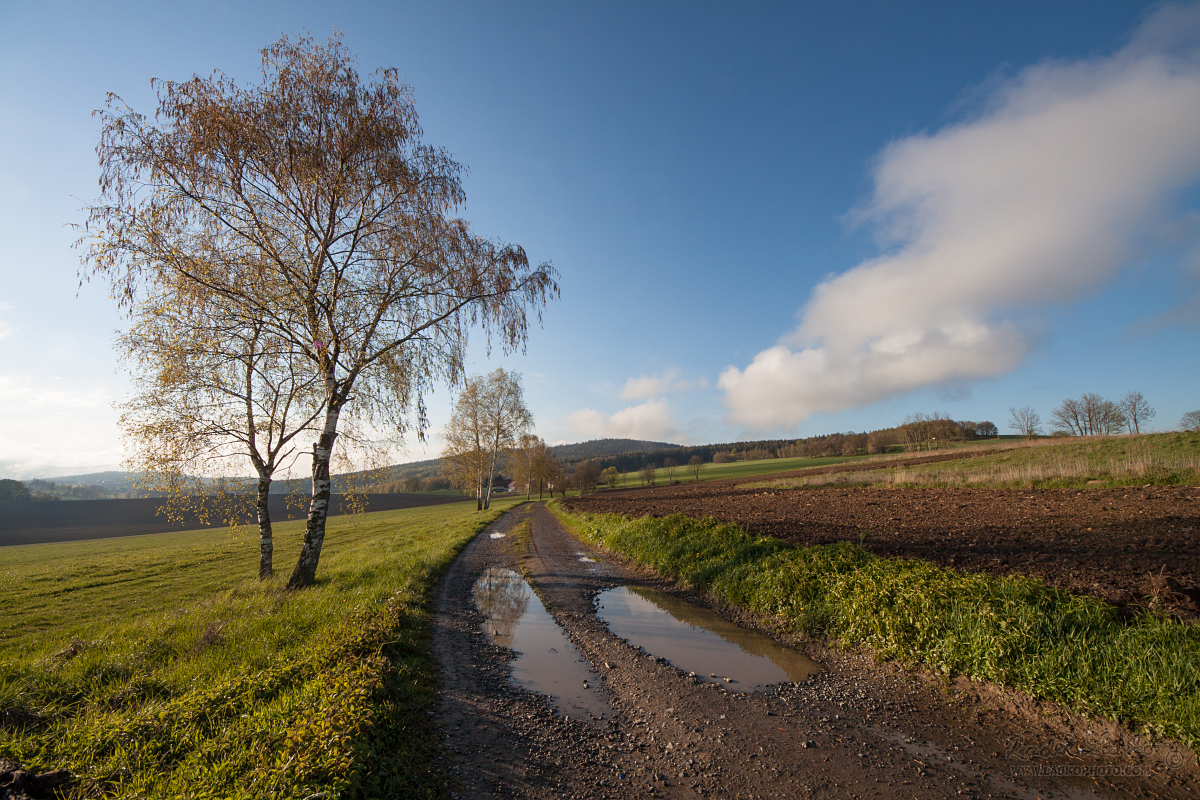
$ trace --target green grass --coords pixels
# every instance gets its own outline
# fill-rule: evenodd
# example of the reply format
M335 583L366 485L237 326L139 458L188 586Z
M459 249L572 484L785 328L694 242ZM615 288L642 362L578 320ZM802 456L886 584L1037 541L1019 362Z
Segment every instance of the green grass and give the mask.
M754 476L814 467L827 466L866 459L868 456L840 456L836 457L814 458L805 457L751 460L720 464L706 463L702 466L699 477L700 481ZM642 486L638 471L622 474L623 483L619 482L617 488L630 488ZM691 471L685 464L676 468L674 480L680 483L690 483L696 480ZM665 470L660 467L656 472L656 485L665 485L669 483Z
M1114 608L1094 598L1072 595L1031 578L959 572L916 560L879 558L850 543L797 548L775 538L754 536L728 523L682 516L630 519L615 515L569 514L556 506L555 511L580 536L648 566L668 578L742 608L793 632L828 636L847 646L871 648L878 658L923 664L937 672L1007 685L1080 712L1126 721L1147 732L1174 737L1195 748L1200 742L1200 626L1144 615L1131 622L1121 621Z
M252 529L200 531L3 549L5 590L0 601L0 754L40 771L66 767L82 778L66 796L81 798L99 790L116 797L261 798L440 796L442 789L428 769L436 738L427 712L436 700L436 674L429 647L428 614L432 584L466 542L515 501L501 501L483 515L466 503L331 518L316 585L300 592L283 589L303 532L303 521L276 525L276 558L280 576L261 584L256 579L257 537Z
M1109 437L1039 439L1032 442L1004 442L1001 448L983 449L977 457L905 467L890 467L882 461L879 468L861 472L805 476L756 483L750 485L770 488L831 485L907 486L970 486L1000 488L1078 488L1086 486L1173 485L1200 485L1200 434L1192 432Z

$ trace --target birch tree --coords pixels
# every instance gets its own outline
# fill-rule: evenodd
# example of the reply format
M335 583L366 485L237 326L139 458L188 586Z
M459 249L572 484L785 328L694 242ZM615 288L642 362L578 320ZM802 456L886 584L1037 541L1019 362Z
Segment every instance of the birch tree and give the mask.
M513 464L514 482L518 484L524 483L526 490L527 500L531 498L532 489L535 484L539 484L539 500L541 493L541 485L539 479L543 471L542 464L544 460L545 444L539 437L533 434L526 433L519 435L513 454Z
M477 501L477 510L483 510L483 489L488 460L485 444L486 439L484 415L483 383L477 379L469 379L456 400L451 418L444 432L445 446L442 455L442 472L458 488L473 493Z
M530 310L540 311L559 290L549 264L533 268L521 247L479 237L457 213L465 199L461 181L464 168L441 149L424 143L411 89L391 67L360 78L355 60L337 37L325 43L285 37L262 51L262 81L247 87L220 73L179 82L152 80L159 104L152 119L137 113L112 94L100 115L100 200L91 207L78 244L83 250L84 276L103 278L123 308L135 309L145 294L168 284L197 306L219 297L221 308L262 320L264 333L284 343L320 383L317 439L312 448L312 493L302 548L288 585L302 588L314 580L322 548L331 489L330 460L344 423L397 440L411 430L423 438L427 426L424 397L434 382L460 383L467 333L477 324L505 352L523 347Z
M467 465L474 471L478 510L489 509L497 465L504 455L515 448L519 437L532 427L533 417L525 405L519 374L498 368L490 374L469 379L463 392L456 401L454 411L445 433L446 447L442 457L449 463Z
M1036 438L1041 432L1041 417L1032 407L1025 406L1020 408L1014 407L1010 408L1010 419L1009 426L1023 437L1030 440Z
M1118 404L1123 415L1129 432L1135 434L1140 434L1140 425L1146 423L1156 416L1156 411L1149 404L1140 391L1130 391Z
M273 575L273 532L268 501L274 473L294 460L299 435L313 432L320 409L319 377L293 352L291 343L268 334L261 319L239 317L235 310L217 313L210 303L201 309L186 307L169 291L147 299L137 307L131 327L117 339L124 359L133 374L134 394L120 405L120 423L131 452L125 466L138 477L140 488L166 492L164 508L168 518L179 519L191 511L207 523L214 514L231 524L247 515L250 497L260 534L259 579ZM220 478L230 471L236 472L248 461L255 473L255 490L252 495Z

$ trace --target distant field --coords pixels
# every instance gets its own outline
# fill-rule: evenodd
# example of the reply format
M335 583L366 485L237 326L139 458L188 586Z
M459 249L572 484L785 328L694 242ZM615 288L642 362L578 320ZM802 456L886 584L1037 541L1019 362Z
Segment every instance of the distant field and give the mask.
M157 513L162 502L159 498L0 503L0 546L45 543L173 532L203 528L225 527L222 522L206 526L193 517L184 522L174 523ZM368 511L383 511L464 501L470 499L458 494L417 494L366 494ZM271 495L270 512L274 521L303 518L307 513L307 503L301 508L287 508L285 495ZM342 494L331 497L331 516L342 515ZM250 524L254 519L248 515L243 522Z
M850 463L886 462L892 460L906 459L925 454L930 451L921 451L916 453L892 453L884 455L839 456L814 458L802 457L753 460L721 464L706 463L702 466L699 477L701 481L738 478ZM981 451L989 451L998 447L1009 447L1019 443L1019 437L1001 437L1003 441L992 439L969 442L954 442L938 450L977 449ZM622 481L617 488L632 488L642 486L638 471L622 473ZM676 469L674 480L680 483L690 483L696 480L685 464ZM669 484L665 470L659 467L656 472L656 485Z
M299 549L303 522L284 522L276 527L277 578L261 583L254 579L259 551L253 531L205 530L5 549L0 636L0 753L39 771L66 768L82 778L68 796L223 797L440 796L427 764L437 737L425 712L436 702L436 672L428 651L428 599L432 585L462 545L516 500L498 499L486 514L462 503L331 518L316 587L290 592L283 587Z
M1157 485L1200 484L1200 432L1130 436L1039 439L1029 442L1007 440L998 448L981 449L979 456L952 461L891 467L881 460L880 468L849 473L818 474L783 478L747 485L775 488L834 485L889 486L975 486L993 488L1072 488L1088 486Z
M710 480L751 476L787 471L809 467L825 466L866 459L867 455L850 457L762 459L721 464L706 463L701 468L699 480ZM623 482L618 482L618 488L631 488L641 486L640 475L636 472L622 473ZM690 469L684 465L676 468L674 480L683 483L689 483L695 480ZM655 485L662 485L670 483L665 470L660 467L656 472Z

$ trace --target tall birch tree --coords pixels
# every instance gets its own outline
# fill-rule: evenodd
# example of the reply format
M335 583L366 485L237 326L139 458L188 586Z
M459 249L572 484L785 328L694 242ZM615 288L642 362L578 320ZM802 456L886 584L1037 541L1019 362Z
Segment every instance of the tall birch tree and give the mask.
M268 334L261 319L239 317L235 308L218 314L214 307L190 308L168 291L144 300L136 309L130 328L117 339L123 358L133 374L134 394L120 405L121 424L131 455L125 464L138 478L141 488L166 492L166 515L176 520L191 511L206 521L214 514L231 523L246 515L251 496L260 536L259 579L273 575L273 529L267 500L276 471L294 461L299 435L311 433L320 414L320 383L316 374L293 352L291 343ZM220 478L232 471L238 473L248 460L255 473L255 492L250 495Z
M318 434L312 449L312 493L301 553L287 585L300 588L314 581L324 539L331 487L330 462L344 420L394 438L413 430L422 438L427 426L424 397L433 382L460 382L468 331L477 324L506 352L524 346L530 310L538 313L558 289L551 266L531 267L523 248L477 236L456 212L465 200L461 179L465 169L442 149L424 143L410 88L391 67L360 78L355 59L337 38L319 44L308 38L283 38L262 51L262 81L247 87L220 73L179 82L152 80L159 101L153 120L135 112L113 94L99 115L103 127L98 147L101 199L91 207L78 245L83 248L84 275L103 278L123 308L131 309L163 286L176 286L181 299L200 305L219 298L219 307L262 320L264 333L286 344L320 383Z

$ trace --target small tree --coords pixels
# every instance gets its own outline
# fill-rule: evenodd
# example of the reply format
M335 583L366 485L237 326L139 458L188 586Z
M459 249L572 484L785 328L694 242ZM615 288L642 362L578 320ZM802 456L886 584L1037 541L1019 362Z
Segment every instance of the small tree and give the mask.
M1181 429L1185 431L1200 431L1200 410L1195 411L1190 411L1184 414L1181 420L1180 425Z
M609 466L602 471L600 477L602 482L610 487L615 489L618 479L620 475L620 471L614 466Z
M1129 433L1140 434L1140 425L1148 421L1156 416L1156 411L1152 408L1139 391L1130 391L1119 403L1120 409L1124 416Z
M576 465L574 473L574 481L582 496L593 488L599 475L599 471L595 463L589 460L585 460Z
M997 426L993 423L989 421L984 421L977 424L976 429L977 436L984 438L993 438L998 436L999 434Z
M555 484L559 491L561 496L565 497L568 489L576 487L576 483L574 471L567 464L560 464L556 476ZM550 496L553 497L553 489Z
M1084 412L1092 435L1114 435L1119 433L1126 427L1126 421L1123 413L1119 405L1094 393L1086 393L1080 397Z
M1080 401L1068 397L1052 412L1051 421L1056 428L1077 436L1087 435L1089 424Z
M478 378L468 381L456 400L451 419L444 432L445 444L441 461L443 475L458 489L473 494L477 501L477 510L482 510L484 478L488 463L484 414L483 384Z
M28 488L23 482L12 479L0 479L0 502L27 501L31 499L31 495Z
M668 483L673 485L674 481L674 476L679 464L674 458L669 457L664 459L663 464L663 469L666 474Z
M1040 415L1032 408L1027 406L1019 408L1010 408L1010 428L1017 431L1020 435L1027 439L1032 439L1041 434L1041 422Z
M1074 436L1092 436L1117 434L1126 426L1127 421L1121 405L1108 400L1095 393L1086 393L1077 399L1066 398L1053 412L1051 422L1059 429Z
M554 497L554 492L556 488L565 488L561 486L566 478L566 469L554 454L553 452L548 450L544 462L541 477L544 485L549 491L551 499Z
M651 461L641 467L639 471L639 475L643 487L655 485L656 467Z
M698 455L692 455L688 462L688 468L692 475L694 481L699 481L704 462L703 458Z
M519 435L512 459L513 463L514 481L517 485L523 484L526 489L527 500L531 498L532 487L538 480L540 453L545 443L535 435L526 433Z
M544 441L540 441L535 456L535 479L538 485L539 499L542 499L542 492L555 475L561 473L561 466L552 450L546 445Z
M460 476L460 484L468 477L474 479L478 510L489 509L497 464L503 455L515 447L519 436L532 426L533 418L524 403L519 374L498 368L488 375L469 379L459 398L445 432L446 447L443 453L444 463L449 464L452 472Z

